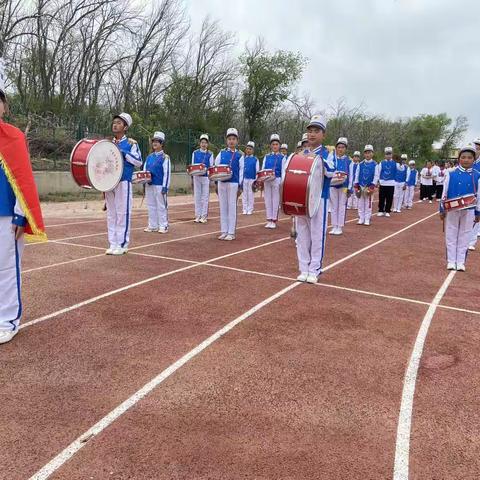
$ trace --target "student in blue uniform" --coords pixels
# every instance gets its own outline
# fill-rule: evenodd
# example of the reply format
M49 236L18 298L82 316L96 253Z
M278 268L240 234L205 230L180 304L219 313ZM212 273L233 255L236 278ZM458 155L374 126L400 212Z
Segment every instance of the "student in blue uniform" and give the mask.
M195 223L207 223L210 191L210 181L208 177L208 171L206 171L204 175L193 177L194 200L195 206ZM208 149L209 145L209 136L205 134L200 135L199 148L192 153L191 164L204 164L207 170L213 165L214 161L213 153Z
M246 146L244 160L244 174L242 198L243 214L246 215L252 215L254 211L254 198L253 185L256 179L257 174L259 170L259 160L254 154L255 144L253 141L249 141Z
M374 151L372 145L366 145L364 148L364 160L359 164L354 181L354 188L358 196L359 194L358 207L359 220L356 224L369 226L370 224L372 213L372 199L375 186L377 182L376 171L376 163L373 157Z
M469 242L473 224L480 222L480 196L478 193L480 189L480 174L472 168L475 158L475 147L472 145L468 145L459 150L459 165L452 171L447 172L444 182L444 189L440 206L440 215L445 223L445 235L447 254L447 270L465 271L465 264ZM476 206L463 210L455 210L445 211L444 204L445 200L464 196L473 194L476 194Z
M148 227L143 231L148 232L154 232L167 233L169 228L168 219L168 203L167 196L170 185L171 177L171 164L170 157L164 153L163 148L165 141L165 134L162 132L155 132L152 139L152 145L153 153L150 154L145 161L144 170L151 172L152 178L150 183L145 186L146 197L148 212Z
M406 184L405 194L404 199L406 209L412 209L415 190L415 188L418 183L419 174L416 168L416 164L414 160L409 160L409 166L407 170L406 180L405 184Z
M358 197L354 194L353 190L353 186L356 175L357 170L360 162L360 152L356 150L352 156L352 162L350 163L349 182L350 180L349 187L347 194L348 198L347 203L347 209L358 209Z
M406 187L405 185L407 173L408 168L406 164L407 156L406 154L402 154L399 161L398 161L396 174L395 179L394 199L392 212L400 213L403 205Z
M471 236L468 249L471 251L475 250L478 239L480 236L480 223L475 223L474 227L473 227ZM480 174L480 138L476 138L473 143L475 147L476 151L475 157L475 161L472 168Z
M395 185L395 181L397 169L397 164L393 159L393 151L392 147L386 147L384 151L386 157L377 166L376 176L380 186L379 191L378 216L383 216L390 217L391 207L392 207Z

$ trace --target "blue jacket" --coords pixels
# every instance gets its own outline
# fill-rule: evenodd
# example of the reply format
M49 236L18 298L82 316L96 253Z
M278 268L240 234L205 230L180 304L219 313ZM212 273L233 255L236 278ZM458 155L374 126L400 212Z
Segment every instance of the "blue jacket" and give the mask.
M274 169L276 178L280 178L282 175L282 164L285 158L283 154L279 153L278 154L270 153L265 156L263 162L262 169Z
M398 165L396 172L395 179L396 182L398 183L402 183L406 182L407 171L407 167L404 165Z
M347 176L344 183L340 185L337 185L333 188L348 188L349 184L349 179L350 165L351 161L349 157L346 155L340 158L336 156L336 152L334 152L333 155L335 166L335 170L338 171L344 172L348 175Z
M374 160L368 161L364 160L359 163L358 171L357 176L358 174L358 184L362 187L366 187L374 185L375 172L377 164Z
M199 149L196 149L192 154L192 159L191 164L204 164L207 170L209 167L213 166L213 158L214 160L213 153L210 151L203 151ZM202 176L208 176L208 171L207 172Z
M316 155L320 155L323 160L325 170L323 187L321 197L325 200L329 200L331 178L333 177L335 170L335 165L333 161L329 155L329 150L324 146L322 145L313 150ZM304 152L305 154L311 153L307 148Z
M215 162L216 165L229 165L232 170L232 178L226 182L233 183L237 183L242 186L243 182L244 160L243 153L238 150L232 151L228 149L223 149L217 156Z
M255 180L258 170L259 162L256 156L252 155L248 155L244 157L244 179L246 179Z
M12 223L19 226L25 226L27 222L26 217L20 214L17 210L19 210L19 207L16 208L16 198L13 190L10 184L2 167L2 163L0 160L0 216L5 217L12 217Z
M443 198L446 199L450 199L472 194L478 195L478 189L480 177L480 173L473 169L465 170L462 166L457 166L454 170L448 172L448 176L446 179L446 186L444 187ZM443 200L440 204L440 212L444 213ZM475 215L480 216L480 211L475 210Z
M171 169L170 160L169 156L163 152L154 152L149 155L145 161L144 170L151 172L152 176L151 185L161 186L165 189L169 189L170 181Z
M408 186L414 186L417 184L418 172L416 169L412 168L409 167L408 170L406 182L407 187Z
M134 169L134 167L141 167L142 163L141 153L137 143L135 140L129 139L125 136L119 141L114 141L121 152L123 157L124 163L124 170L120 181L126 181L131 182Z

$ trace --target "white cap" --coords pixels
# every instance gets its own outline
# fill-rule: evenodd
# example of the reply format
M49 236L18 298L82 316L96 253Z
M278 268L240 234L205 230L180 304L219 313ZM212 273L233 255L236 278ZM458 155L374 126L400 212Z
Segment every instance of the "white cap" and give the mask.
M359 151L355 151L353 154L353 156L360 156L360 152Z
M480 137L477 137L477 138L473 140L473 143L477 145L480 145ZM1 62L1 58L0 60ZM1 86L0 88L1 90Z
M308 125L307 124L307 128L312 126L320 128L325 131L326 129L326 121L322 114L315 114L311 119Z
M297 142L297 148L303 147L302 146L302 141L298 141L300 142Z
M246 146L249 147L250 147L254 149L255 147L255 143L253 141L249 141Z
M409 165L415 165L415 161L413 160L411 160L407 163L409 163Z
M345 137L339 137L336 143L336 147L339 144L344 144L342 145L348 146L348 139Z
M207 140L205 141L209 142L209 138L208 134L202 134L199 139L200 141L203 140Z
M405 161L408 157L408 155L406 154L402 154L401 157L401 159L405 159Z
M302 143L306 141L308 141L308 134L306 133L305 132L302 136Z
M368 151L372 151L373 153L374 149L373 146L369 144L367 144L366 146L365 144L364 151L364 152Z
M228 128L227 132L226 133L226 137L227 137L232 135L237 137L238 139L238 130L235 128Z
M476 154L476 149L474 145L472 144L467 144L460 149L458 156L460 157L460 155L464 152L469 152L473 153L474 157Z
M153 140L157 140L164 144L165 141L165 136L164 132L158 131L156 131L153 136L152 139Z
M276 141L280 142L280 136L277 134L271 134L270 139L270 143L274 142L272 141Z
M282 144L280 148L283 149L289 150L288 149L288 145L286 144Z
M393 153L393 151L392 147L385 147L384 152L386 153L384 154L389 154Z
M4 95L5 95L5 66L4 59L0 57L0 93Z
M127 127L131 127L131 126L133 122L131 115L127 113L123 112L114 116L114 118L119 118L123 120L127 125Z

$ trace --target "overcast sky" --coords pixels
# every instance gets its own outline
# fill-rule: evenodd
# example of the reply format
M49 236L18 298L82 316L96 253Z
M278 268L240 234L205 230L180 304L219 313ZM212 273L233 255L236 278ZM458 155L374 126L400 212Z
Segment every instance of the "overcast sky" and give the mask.
M247 41L253 41L257 35L263 36L270 50L281 49L299 51L310 60L299 89L310 93L319 109L323 109L344 96L351 107L364 102L369 112L383 114L393 118L424 113L446 113L453 117L464 114L468 117L470 128L465 140L470 141L473 136L480 136L479 88L480 76L480 0L233 0L186 0L193 27L197 28L206 14L220 20L223 29L236 32L240 51Z

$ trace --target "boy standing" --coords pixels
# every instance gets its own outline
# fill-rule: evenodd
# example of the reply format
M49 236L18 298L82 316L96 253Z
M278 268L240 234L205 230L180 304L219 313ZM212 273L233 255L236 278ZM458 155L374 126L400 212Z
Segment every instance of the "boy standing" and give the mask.
M405 205L407 209L411 209L413 206L413 200L416 186L418 182L418 172L416 169L414 160L409 160L409 167L407 171L405 197L404 196Z
M259 160L254 154L255 143L252 141L248 141L245 151L244 164L244 174L242 198L243 212L244 215L252 215L254 210L254 196L253 185L256 179L257 174L259 170Z
M359 164L354 181L355 194L359 196L358 205L358 211L359 219L357 224L369 226L372 213L372 198L377 181L376 172L376 164L373 158L373 145L366 145L364 149L364 160Z
M195 223L207 223L209 199L210 193L210 181L208 177L208 168L213 167L213 153L208 150L209 144L209 136L206 134L201 134L199 142L199 148L192 153L192 164L204 164L206 169L205 175L195 176L193 178L194 197L195 209Z
M386 157L377 166L376 176L380 185L379 191L378 216L383 216L390 217L391 207L392 207L395 185L395 180L397 169L397 164L393 159L393 151L392 147L386 147L384 151Z

